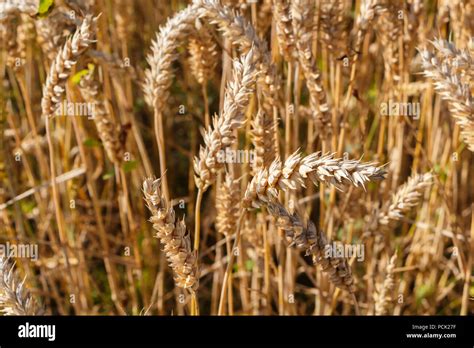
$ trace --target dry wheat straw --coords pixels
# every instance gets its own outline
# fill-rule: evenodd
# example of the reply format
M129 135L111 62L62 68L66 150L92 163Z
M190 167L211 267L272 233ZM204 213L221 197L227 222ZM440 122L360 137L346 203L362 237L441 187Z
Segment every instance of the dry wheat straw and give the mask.
M184 220L177 220L175 214L174 210L170 203L166 201L160 190L160 179L155 179L149 178L143 181L143 193L148 208L152 215L149 220L157 232L156 236L164 246L164 251L170 266L173 271L175 283L178 287L196 290L199 282L197 264L197 254L191 250L191 241Z
M39 314L35 301L25 287L25 282L26 278L21 281L15 269L14 264L10 264L8 259L3 254L0 258L0 312L4 315L35 315Z
M262 169L253 177L252 181L248 184L244 199L244 206L249 207L254 206L258 206L260 200L265 201L273 200L277 197L280 190L284 191L293 190L304 187L311 182L315 185L322 183L333 185L339 188L345 183L349 183L356 187L363 186L368 181L383 179L385 172L381 167L376 167L374 162L363 163L359 160L348 160L335 158L333 154L329 154L323 155L319 152L303 157L299 151L295 151L284 163L278 158L267 168Z
M72 38L68 40L57 55L51 66L43 91L43 96L41 101L42 111L44 116L51 116L59 106L65 91L66 83L78 58L94 41L93 38L97 19L88 14L84 19L82 23L77 29Z
M233 69L233 80L228 83L225 95L223 108L221 116L214 116L213 121L213 126L208 129L203 133L205 146L201 146L198 157L194 158L195 181L198 188L204 191L214 182L217 172L224 167L225 161L221 156L227 147L235 142L235 138L234 131L242 127L245 121L245 110L249 103L249 98L254 92L254 86L256 79L257 72L253 63L253 48L248 53L239 60L234 60Z

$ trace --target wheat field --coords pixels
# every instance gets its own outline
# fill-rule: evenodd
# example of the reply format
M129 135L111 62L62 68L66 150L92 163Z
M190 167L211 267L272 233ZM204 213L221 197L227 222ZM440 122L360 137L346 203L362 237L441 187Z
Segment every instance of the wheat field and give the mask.
M0 0L0 312L5 315L474 315L474 4L468 0L166 0Z

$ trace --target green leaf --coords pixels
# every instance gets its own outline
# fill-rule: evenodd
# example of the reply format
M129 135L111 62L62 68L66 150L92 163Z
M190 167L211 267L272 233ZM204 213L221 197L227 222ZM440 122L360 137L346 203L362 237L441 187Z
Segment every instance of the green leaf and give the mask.
M133 106L134 112L140 112L145 107L145 103L144 99L141 98L137 98Z
M79 84L82 78L83 77L89 74L92 74L95 68L94 64L89 63L87 69L84 69L78 72L71 77L71 82L75 85Z
M251 272L254 266L254 261L249 259L245 261L245 266L246 270L250 272L250 270Z
M27 214L32 212L36 205L34 202L30 201L20 201L20 206L22 211Z
M128 161L123 163L122 167L125 173L131 172L133 170L138 166L138 161L134 160L132 161Z
M421 305L422 300L425 298L429 297L434 291L434 289L432 285L430 284L423 284L415 290L415 295L417 306Z
M90 148L95 147L100 147L101 145L101 144L97 139L91 138L89 138L83 141L83 145Z
M111 170L107 172L102 176L103 181L104 180L108 180L114 177L115 174L113 170Z
M54 4L54 0L40 0L38 11L39 15L44 15L49 11L51 6Z

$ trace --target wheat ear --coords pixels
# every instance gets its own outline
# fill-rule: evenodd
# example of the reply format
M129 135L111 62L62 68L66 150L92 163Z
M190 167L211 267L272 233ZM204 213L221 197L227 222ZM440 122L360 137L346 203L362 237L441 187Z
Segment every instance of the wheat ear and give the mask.
M368 181L383 179L385 174L384 170L380 167L375 166L375 162L363 163L358 160L348 160L335 158L333 154L322 155L318 152L312 154L304 157L299 151L295 151L283 164L279 158L273 161L270 167L262 169L253 177L246 190L244 200L244 206L248 208L253 206L258 207L260 201L265 201L273 200L277 197L280 190L285 191L295 190L301 187L305 187L309 181L316 185L323 183L333 185L339 188L345 183L349 183L357 187L362 186Z
M348 20L347 11L350 6L350 2L343 0L324 0L321 4L319 17L320 15L321 40L332 54L337 58L347 50L347 28Z
M234 131L242 127L245 121L245 117L244 112L249 103L249 98L254 92L254 86L256 78L256 70L253 62L253 48L248 53L239 60L234 60L233 69L233 80L228 83L226 91L222 113L220 117L215 116L213 119L213 127L209 127L204 133L204 138L205 146L200 148L199 156L194 158L195 181L198 188L203 191L207 189L214 181L216 177L216 173L223 168L225 161L221 157L226 148L235 142Z
M474 152L474 102L469 83L463 81L463 76L456 71L457 67L453 62L462 62L468 59L472 62L472 58L468 55L467 50L464 52L466 56L461 56L458 51L451 50L453 54L460 58L454 59L441 58L426 49L421 51L423 74L432 80L436 91L442 98L448 102L449 109L451 114L461 129L461 134L469 150ZM446 55L447 50L443 49L441 52Z
M58 53L50 68L43 91L43 96L41 101L42 111L44 116L51 116L59 106L65 91L66 82L70 75L73 67L76 63L80 55L88 48L90 44L94 42L93 38L98 17L94 17L87 15L72 37L65 44Z
M234 233L239 215L240 209L240 186L238 180L234 180L232 173L226 173L225 178L222 183L218 186L216 194L216 207L217 213L215 225L218 232L226 236L228 236Z
M0 312L4 315L36 315L40 314L36 307L36 302L25 287L25 278L21 282L13 264L10 264L8 259L3 254L0 258Z
M313 64L312 57L312 30L311 26L313 15L314 2L309 0L294 0L291 4L291 8L292 22L299 62L305 78L307 87L309 91L311 107L313 110L313 116L321 137L324 138L331 134L331 113L325 90L322 85L321 78L321 74L318 68Z
M201 85L204 85L212 76L214 74L214 70L217 65L218 58L217 45L209 30L204 27L199 30L195 36L191 38L188 44L190 56L189 60L192 74Z
M122 142L119 138L120 128L111 117L102 98L99 97L99 84L94 80L92 72L81 78L79 85L81 94L86 102L94 106L91 110L93 120L96 125L98 133L106 151L107 155L112 162L119 165L123 160L124 148Z
M399 188L392 198L389 205L386 206L378 215L378 223L383 227L389 227L401 219L414 207L418 205L426 188L432 185L433 181L433 174L429 172L424 174L416 174L409 178L406 183L399 187Z
M394 274L395 262L397 257L395 253L391 258L386 268L386 275L384 281L379 290L376 294L375 303L375 315L386 315L388 311L388 306L392 299L390 293L393 289L395 284L394 281Z
M187 289L196 290L199 282L197 264L197 254L191 250L191 241L184 220L176 220L175 212L169 201L166 201L160 190L160 179L147 178L143 183L143 193L147 206L151 213L150 221L157 232L156 236L164 246L164 251L170 266L173 271L176 286Z
M4 17L15 14L20 13L25 13L32 16L38 12L39 4L39 0L3 0L0 4L0 21Z
M176 50L194 29L194 23L197 17L195 6L189 6L184 9L168 20L166 24L160 29L152 43L151 48L152 52L146 57L150 68L145 71L145 80L143 87L146 103L151 107L162 111L167 102L169 95L169 89L171 86L174 75L172 68L172 64L177 58Z
M254 146L255 154L254 162L252 162L254 174L260 169L270 166L272 161L275 159L277 151L275 144L274 137L277 126L273 118L267 115L260 107L252 123L251 136L252 134L252 142Z
M288 0L273 0L274 8L274 18L276 26L276 32L278 39L278 43L280 52L283 56L288 62L294 61L297 55L296 53L294 36L293 31L291 20L290 9L290 5Z
M277 89L277 79L274 67L271 62L271 56L265 41L261 40L257 35L252 25L242 16L236 14L233 10L226 6L222 6L218 0L194 0L193 3L198 6L198 10L200 18L205 18L212 24L216 24L224 36L229 38L231 42L239 47L244 55L252 48L254 52L252 63L254 63L259 73L257 82L262 95L261 106L268 115L273 115L274 107L277 103L275 94Z
M316 228L315 224L309 221L306 226L298 214L294 213L290 214L279 202L268 202L268 211L277 218L276 224L285 231L286 237L289 241L291 246L295 246L299 249L306 250L306 254L312 256L314 263L320 265L324 272L328 274L331 282L337 287L352 293L355 291L354 280L352 276L351 269L346 259L334 257L326 253L326 249L329 243L324 233Z

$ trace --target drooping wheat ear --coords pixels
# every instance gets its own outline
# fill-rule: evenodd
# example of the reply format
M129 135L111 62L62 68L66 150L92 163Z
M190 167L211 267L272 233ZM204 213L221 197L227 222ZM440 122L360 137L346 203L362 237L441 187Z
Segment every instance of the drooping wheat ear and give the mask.
M375 294L375 315L388 315L388 306L392 300L391 293L393 289L395 284L394 279L394 273L395 263L397 257L395 253L391 258L386 268L386 273L384 281L381 285L378 290Z
M238 180L234 180L232 174L226 172L225 178L222 183L218 186L216 194L216 207L217 213L215 226L218 232L226 236L232 235L235 231L240 210L240 186Z
M162 111L168 101L169 93L169 89L171 86L174 75L172 68L172 64L177 58L176 50L194 29L194 23L197 17L196 8L190 5L168 20L166 24L161 28L151 46L152 53L147 56L147 61L150 67L145 73L145 80L143 87L146 103L151 107Z
M191 249L191 241L184 220L177 220L175 214L174 210L170 203L166 201L160 190L160 179L147 178L143 183L143 193L148 208L152 214L149 220L157 232L156 236L164 246L164 251L170 266L173 271L176 286L187 289L197 290L199 282L197 263L197 255Z
M391 200L389 205L387 205L379 212L377 220L379 225L383 228L389 227L404 217L409 211L420 203L424 190L433 184L433 174L429 172L424 174L416 174L409 178L406 183L399 187L399 188Z
M33 16L38 12L39 4L39 0L3 0L0 4L0 21L4 17L10 15L20 13L24 13Z
M252 140L254 147L255 155L253 163L253 170L255 174L259 169L270 166L271 162L275 159L277 151L275 147L274 135L277 125L274 121L273 117L269 117L260 107L256 116L252 122Z
M474 102L469 83L464 81L466 80L459 70L455 63L460 63L467 59L468 61L472 62L472 57L466 58L461 58L461 55L456 55L456 59L439 57L427 50L421 51L423 73L432 80L436 91L442 98L448 102L450 112L461 129L461 134L469 150L474 152ZM442 54L446 54L445 49ZM465 54L469 54L466 49ZM457 54L454 50L452 53Z
M195 0L192 2L198 6L199 17L207 19L212 24L216 24L225 37L229 38L230 42L238 46L243 54L246 54L252 47L254 51L252 64L253 62L259 72L257 81L258 87L263 97L261 101L261 106L268 115L273 115L273 109L276 104L277 77L275 69L271 62L271 56L266 43L258 37L253 27L244 17L235 14L231 8L222 6L218 0Z
M43 116L51 116L59 106L65 91L65 86L73 67L76 63L80 55L88 48L90 44L94 42L93 38L96 28L96 24L98 17L87 15L72 37L68 40L58 53L50 68L43 91L43 96L41 102Z
M245 110L249 103L249 98L254 92L254 88L257 72L253 63L253 55L254 51L253 48L239 60L234 60L233 69L233 80L228 83L226 90L222 114L213 118L213 126L208 128L203 134L205 145L200 147L199 156L194 158L195 181L198 188L204 191L212 184L215 179L217 172L224 167L225 161L221 156L225 151L225 149L235 142L234 131L242 127L245 121Z
M291 214L278 202L268 202L268 210L277 220L276 224L285 231L286 237L290 243L290 246L294 246L299 249L306 250L306 255L312 255L314 264L320 265L324 272L328 274L330 280L336 287L353 293L355 290L354 281L350 267L346 259L335 257L326 252L327 245L330 245L324 233L316 228L315 224L308 220L306 227L300 216L295 213Z
M321 155L320 151L304 157L299 151L295 151L283 164L279 158L275 159L269 167L262 169L253 177L246 190L243 203L246 208L259 207L259 201L265 201L273 200L277 197L280 190L285 191L295 190L306 185L311 182L315 185L322 183L333 185L339 188L345 183L351 184L357 187L362 186L367 182L384 178L385 172L381 167L376 167L374 162L363 163L359 160L347 160L338 158L334 158L334 154L329 154Z
M348 11L350 6L350 2L343 0L325 0L321 2L320 13L319 12L320 20L321 40L325 45L330 53L331 52L335 58L339 58L343 54L347 52L347 39Z
M274 6L274 12L273 14L276 25L276 33L278 38L278 42L280 53L284 56L285 60L290 62L295 60L297 55L296 53L295 44L292 25L291 23L290 8L290 3L286 0L273 0Z
M97 128L98 134L103 144L109 159L115 164L119 164L123 161L124 147L122 142L119 138L120 128L112 118L107 109L103 98L100 97L99 90L99 84L94 80L92 72L82 77L82 78L79 84L79 88L82 96L89 105L92 118Z
M209 31L206 27L202 27L197 33L198 34L190 39L189 44L190 59L189 60L192 74L201 85L203 85L211 78L214 73L218 58L217 45L214 39Z
M321 81L321 74L318 68L313 64L312 45L312 29L314 2L310 0L296 0L291 2L291 8L292 22L299 62L305 78L307 87L309 91L311 108L313 109L313 117L321 138L326 138L331 132L331 116L330 107L328 103L326 94Z
M3 254L0 258L0 313L4 315L38 315L39 313L36 303L34 299L25 287L25 280L26 278L21 281L14 267L14 264L10 264L8 259Z

